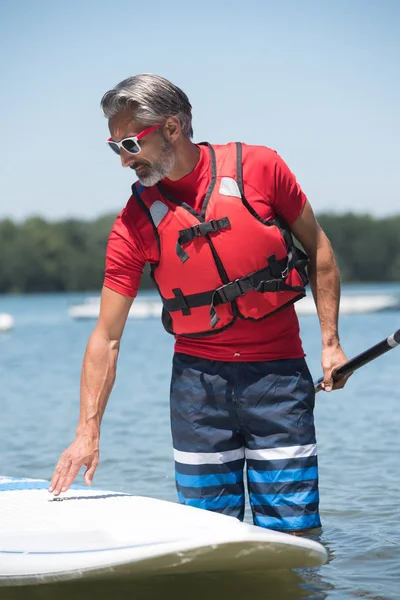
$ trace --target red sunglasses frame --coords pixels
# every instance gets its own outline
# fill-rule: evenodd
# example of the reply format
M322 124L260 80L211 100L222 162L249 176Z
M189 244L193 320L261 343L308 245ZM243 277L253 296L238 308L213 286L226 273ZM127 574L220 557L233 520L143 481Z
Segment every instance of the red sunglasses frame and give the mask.
M139 140L160 128L163 124L161 123L145 129L136 136L124 138L120 142L114 141L111 137L106 140L106 142L116 154L120 155L121 151L121 147L128 153L134 155L140 153L141 149L139 142ZM127 141L134 142L134 143L138 149L135 153L127 149L123 143Z

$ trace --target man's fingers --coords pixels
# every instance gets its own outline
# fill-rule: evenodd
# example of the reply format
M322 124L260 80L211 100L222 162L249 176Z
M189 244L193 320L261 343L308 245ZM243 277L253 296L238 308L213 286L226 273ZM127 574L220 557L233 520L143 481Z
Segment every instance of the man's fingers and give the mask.
M87 438L86 435L75 440L71 446L64 451L57 464L52 477L49 488L49 492L57 496L62 492L67 491L79 473L81 467L86 466L85 481L87 485L91 485L91 481L99 462L98 441Z
M68 477L72 464L73 463L69 463L68 466L66 466L62 469L61 474L57 483L56 490L55 488L54 495L58 496L61 492L62 491L65 484L65 482Z
M49 489L49 492L57 496L62 492L66 492L74 481L84 463L73 463L72 461L67 464L61 464L56 467ZM91 485L94 474L98 464L98 460L94 460L87 469L84 477L86 485Z
M50 483L49 490L51 493L56 487L61 473L62 467L61 459L57 464L54 470L52 478Z
M332 389L333 384L332 371L330 370L324 370L324 375L323 388L326 392L330 392Z
M90 466L86 471L84 476L84 480L87 485L91 486L94 474L98 465L98 460L94 460Z
M347 382L347 381L352 374L352 373L349 374L344 376L337 380L334 384L334 389L342 389L345 385Z
M54 471L48 490L51 493L55 490L58 482L59 476L59 474L56 467L56 469Z
M65 459L62 461L60 460L55 469L49 488L49 492L57 496L62 492L66 492L75 479L83 463L77 462L73 462L72 459Z
M332 390L342 389L345 385L347 381L351 374L349 374L338 379L334 380L333 376L335 371L337 367L332 370L324 370L324 380L321 386L324 390L328 392Z
M53 476L50 483L49 492L51 493L54 491L60 492L60 483L64 478L65 473L69 470L70 462L71 461L65 462L65 459L60 459L54 471Z
M78 463L71 463L69 471L65 474L64 480L62 484L61 491L63 492L67 491L77 476L82 465Z

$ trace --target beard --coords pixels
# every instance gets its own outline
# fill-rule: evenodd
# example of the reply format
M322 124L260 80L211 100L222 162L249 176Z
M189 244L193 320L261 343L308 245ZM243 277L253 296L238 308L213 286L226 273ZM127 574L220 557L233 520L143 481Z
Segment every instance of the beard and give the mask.
M174 168L176 163L176 159L172 144L163 137L163 143L158 160L151 164L138 163L134 166L130 167L135 170L140 167L139 171L136 174L140 183L146 187L151 187L157 184L162 179L168 176Z

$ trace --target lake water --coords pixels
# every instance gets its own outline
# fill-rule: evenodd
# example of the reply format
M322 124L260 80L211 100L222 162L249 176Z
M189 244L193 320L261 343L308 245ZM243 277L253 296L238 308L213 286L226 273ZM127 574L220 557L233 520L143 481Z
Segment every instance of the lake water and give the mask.
M317 395L316 418L319 452L321 506L323 529L320 540L330 552L330 562L321 568L308 571L222 575L154 577L130 582L79 583L22 588L0 588L0 599L88 598L171 598L188 600L226 598L261 600L279 598L283 600L324 599L400 599L400 404L399 381L400 350L396 349L355 373L343 391ZM83 300L83 295L0 296L0 312L13 314L16 329L0 337L0 474L49 479L60 454L73 439L78 416L80 367L87 339L94 325L94 321L72 321L66 312L70 305ZM117 381L103 421L101 447L101 462L94 480L95 486L176 501L169 419L168 395L173 338L165 333L157 319L140 320L132 319L127 323L120 354ZM342 315L340 323L341 341L349 358L400 328L400 311L374 314ZM303 317L301 321L303 341L309 365L315 379L321 375L319 325L316 317ZM400 293L400 286L384 289Z

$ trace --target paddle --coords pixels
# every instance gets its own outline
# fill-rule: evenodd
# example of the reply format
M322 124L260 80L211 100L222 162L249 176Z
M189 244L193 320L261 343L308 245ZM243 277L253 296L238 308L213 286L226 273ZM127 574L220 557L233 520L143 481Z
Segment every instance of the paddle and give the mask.
M395 333L373 346L353 358L333 372L333 380L336 381L352 373L361 367L387 352L399 345L400 345L400 328ZM314 383L316 393L322 390L321 384L323 381L323 377L322 377L315 382Z

